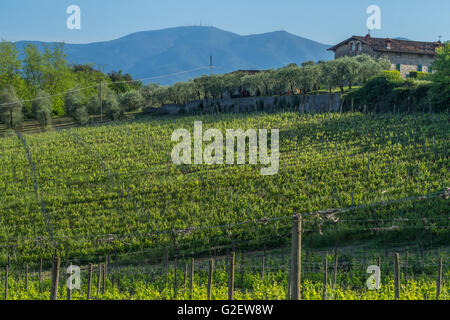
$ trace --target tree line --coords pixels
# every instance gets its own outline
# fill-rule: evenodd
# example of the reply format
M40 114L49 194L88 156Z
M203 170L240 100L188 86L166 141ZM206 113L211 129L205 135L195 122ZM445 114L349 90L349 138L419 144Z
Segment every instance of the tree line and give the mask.
M318 94L324 92L332 92L337 88L342 95L346 88L351 89L356 85L373 85L373 78L381 75L383 70L389 70L391 66L387 59L375 59L368 55L360 55L319 62L307 61L299 66L293 63L281 68L261 71L251 74L247 72L235 72L227 74L206 75L184 82L179 82L169 86L162 86L157 83L145 84L120 71L113 71L107 74L96 69L91 65L74 65L68 63L63 43L43 47L42 51L32 43L26 45L21 56L14 43L4 41L0 42L0 120L9 128L19 128L24 118L33 118L39 121L43 127L49 126L53 117L71 116L77 123L83 125L89 123L91 116L100 115L113 120L120 119L127 112L134 111L147 106L158 107L164 104L185 104L191 101L216 98L216 99L249 96L271 96L291 94ZM440 51L433 69L437 71L431 78L434 98L442 103L448 103L448 58L449 44Z
M124 74L120 71L113 71L107 74L96 69L90 64L83 65L69 64L64 49L64 44L60 43L49 46L44 46L42 52L36 45L31 43L26 45L21 53L13 42L1 41L0 46L0 120L9 128L15 129L19 128L24 118L35 119L39 121L43 127L48 127L51 123L52 118L67 116L73 117L78 124L88 124L90 115L100 114L100 100L103 100L104 111L106 116L116 119L130 109L139 108L144 104L140 91L144 85L139 81L133 81L129 74Z

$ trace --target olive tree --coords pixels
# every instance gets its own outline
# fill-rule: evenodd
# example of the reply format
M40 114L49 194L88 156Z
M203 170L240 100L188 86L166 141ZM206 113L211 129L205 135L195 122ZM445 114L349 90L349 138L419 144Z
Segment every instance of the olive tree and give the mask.
M52 116L52 103L49 94L43 90L39 90L36 95L35 99L32 103L32 112L34 117L40 124L43 128L47 128L51 124Z
M72 117L75 122L80 125L86 125L89 121L89 116L87 111L86 106L83 101L83 97L78 89L77 91L73 91L66 94L64 103L65 111L68 116Z
M23 118L22 106L22 102L18 99L12 86L4 87L0 93L0 120L10 129L17 129L21 125Z
M144 100L140 90L130 90L120 95L120 103L124 111L133 111L141 109L144 105Z

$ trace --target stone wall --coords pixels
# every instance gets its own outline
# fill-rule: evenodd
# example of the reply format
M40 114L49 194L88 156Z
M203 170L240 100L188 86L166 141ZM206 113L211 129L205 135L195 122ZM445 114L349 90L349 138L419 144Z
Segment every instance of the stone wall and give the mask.
M147 108L147 113L172 114L188 114L203 113L207 114L218 113L228 113L265 112L273 112L279 110L294 110L300 112L335 112L339 111L341 104L340 94L322 94L320 95L294 96L264 97L255 97L228 99L208 99L189 102L187 105L165 105L160 108Z
M405 78L412 71L418 71L418 66L421 65L422 67L422 72L429 72L429 68L432 64L435 58L431 56L427 55L399 53L384 53L379 56L384 57L388 59L391 63L391 70L397 70L397 64L400 64L400 71L401 75Z

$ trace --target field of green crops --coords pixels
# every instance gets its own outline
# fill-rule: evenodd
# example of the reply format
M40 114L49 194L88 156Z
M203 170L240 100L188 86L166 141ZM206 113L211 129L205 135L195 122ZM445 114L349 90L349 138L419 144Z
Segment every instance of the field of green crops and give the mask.
M213 226L278 217L330 208L341 208L426 194L446 190L450 184L448 153L450 142L448 114L304 114L285 112L273 114L260 113L241 115L236 114L149 118L127 123L82 128L24 136L29 152L29 158L21 140L14 136L0 139L0 265L4 265L9 254L17 261L37 261L39 257L49 258L56 251L61 258L82 257L87 261L110 254L149 249L156 250L175 245L196 251L230 243L256 247L263 243L272 246L289 243L290 221L264 224L245 224L232 228L208 228L193 232L169 232L175 230ZM425 243L448 244L450 237L448 225L449 202L442 197L419 202L409 201L368 209L355 210L339 217L340 223L311 218L304 227L311 232L306 241L312 245L325 245L337 242L368 241L387 243L392 240L410 242L419 240ZM280 129L280 169L277 175L261 176L260 165L173 165L170 154L175 143L170 141L174 129L184 128L193 133L193 122L203 120L203 129ZM37 198L33 166L36 170L38 194Z

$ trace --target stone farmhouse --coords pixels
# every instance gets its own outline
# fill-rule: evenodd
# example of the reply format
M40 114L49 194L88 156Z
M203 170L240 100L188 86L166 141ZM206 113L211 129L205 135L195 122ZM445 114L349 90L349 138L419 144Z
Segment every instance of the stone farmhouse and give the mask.
M360 54L368 54L375 58L387 58L391 63L391 69L400 71L402 77L406 78L411 71L429 72L433 72L431 65L436 57L436 49L444 45L439 41L435 42L421 42L405 40L401 40L386 38L374 38L369 35L363 36L353 36L330 48L327 50L335 52L335 59L345 56L354 56Z

